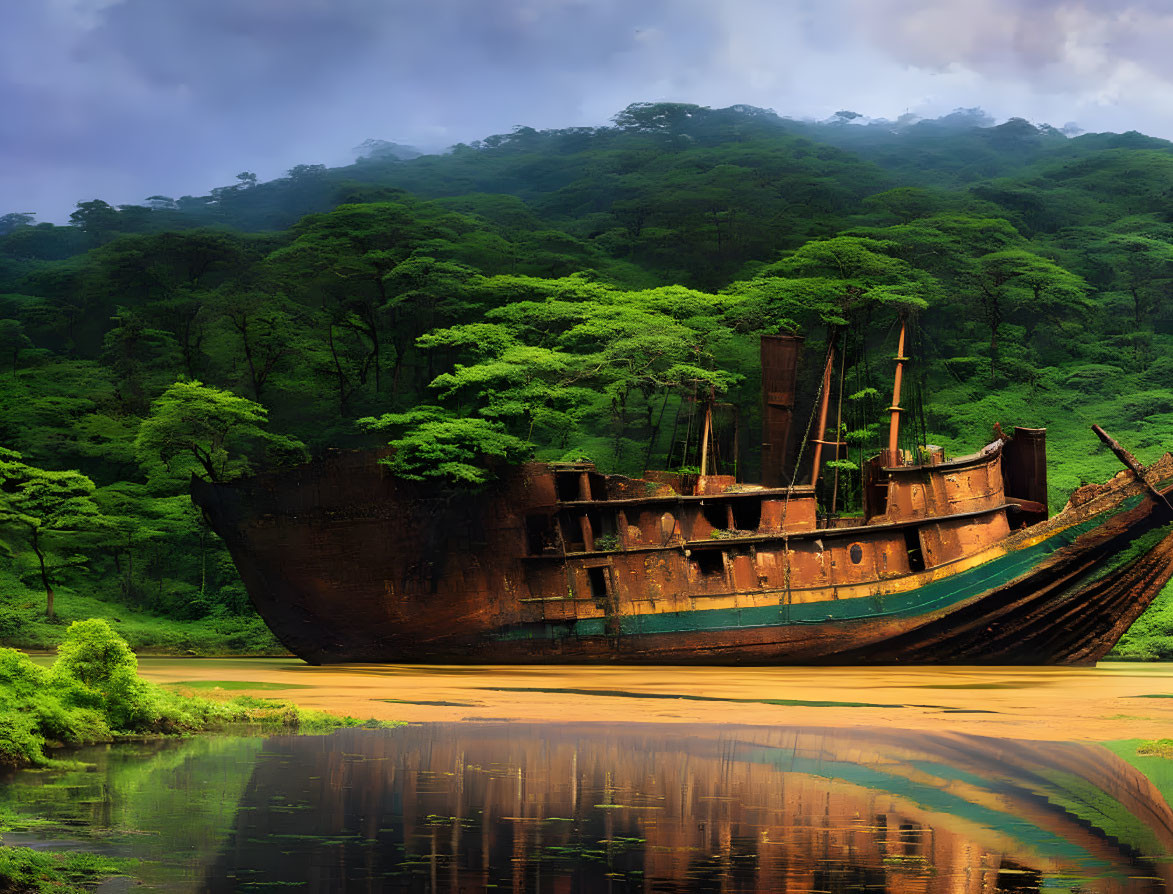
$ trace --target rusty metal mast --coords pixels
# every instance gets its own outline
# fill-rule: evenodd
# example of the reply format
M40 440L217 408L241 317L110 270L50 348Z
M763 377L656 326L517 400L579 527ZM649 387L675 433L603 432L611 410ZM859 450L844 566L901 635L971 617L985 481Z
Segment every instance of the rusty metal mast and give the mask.
M835 348L834 344L835 334L833 330L828 345L828 355L823 375L817 428L815 433L816 437L812 439L814 447L811 476L811 485L815 484L819 474L822 457L822 449L825 444L838 442L827 442L825 438L833 367L835 355Z
M886 464L890 466L901 465L898 443L900 423L900 414L903 410L900 406L901 392L904 364L909 359L904 356L906 327L906 318L902 316L897 352L892 403L889 409L891 416Z

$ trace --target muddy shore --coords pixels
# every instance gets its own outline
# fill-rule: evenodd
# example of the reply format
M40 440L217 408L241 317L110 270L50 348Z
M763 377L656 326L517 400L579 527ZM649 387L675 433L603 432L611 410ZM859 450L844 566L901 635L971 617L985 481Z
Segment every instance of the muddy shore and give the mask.
M313 667L294 659L204 659L142 658L139 670L145 678L204 694L250 694L288 699L304 707L357 716L420 722L471 721L626 721L901 728L1042 740L1103 740L1173 737L1173 664L1105 662L1094 668L1008 667L779 668L567 667L348 665Z

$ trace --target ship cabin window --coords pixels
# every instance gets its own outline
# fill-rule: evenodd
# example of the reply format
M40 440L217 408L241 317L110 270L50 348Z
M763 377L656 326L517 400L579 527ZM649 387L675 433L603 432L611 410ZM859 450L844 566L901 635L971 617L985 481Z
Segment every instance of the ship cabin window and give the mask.
M744 498L731 501L735 526L738 531L757 531L761 523L762 508L760 499Z
M723 503L704 503L701 508L705 520L713 529L726 529L728 526L728 521L727 506Z
M724 574L724 559L722 550L699 550L692 553L692 559L698 572L703 575Z
M560 517L559 522L562 538L567 552L580 552L584 550L582 529L578 521L574 516L564 514Z
M613 548L618 541L618 535L615 514L611 512L601 512L597 510L587 512L594 538L604 538L612 544L604 548Z
M580 476L578 472L556 472L555 477L556 496L559 501L576 501L580 499Z
M861 563L863 558L863 549L861 543L852 543L849 548L849 557L851 562L857 565Z
M556 551L558 540L558 531L554 524L554 519L550 516L543 514L531 514L526 516L525 521L527 549L529 555L536 555Z
M601 501L607 499L605 477L604 475L596 473L589 473L589 485L592 500Z
M609 589L608 570L606 566L598 566L586 568L591 598L598 600L607 598Z
M919 535L917 529L910 527L905 527L903 533L908 557L910 572L917 572L925 570L925 563L920 543Z

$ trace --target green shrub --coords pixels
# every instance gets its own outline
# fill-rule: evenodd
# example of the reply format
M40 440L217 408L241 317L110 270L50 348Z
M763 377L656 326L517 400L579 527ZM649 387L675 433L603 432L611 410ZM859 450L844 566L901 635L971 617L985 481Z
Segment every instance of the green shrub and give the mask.
M229 723L261 723L309 731L357 725L360 721L304 710L285 702L241 698L225 703L180 694L144 680L138 674L137 656L104 619L73 622L66 631L56 662L48 670L37 665L27 655L12 649L0 648L0 766L46 765L45 747L60 744L77 745L108 741L117 733L164 734L198 730Z
M0 765L8 766L37 765L45 763L46 759L44 753L45 738L37 728L37 718L31 714L14 711L6 711L0 714Z
M1069 372L1065 383L1068 388L1081 392L1096 394L1116 391L1123 371L1120 367L1106 364L1084 364L1076 367Z
M1139 421L1147 417L1173 411L1173 392L1161 389L1136 392L1123 398L1120 402L1122 414L1125 418L1131 421Z

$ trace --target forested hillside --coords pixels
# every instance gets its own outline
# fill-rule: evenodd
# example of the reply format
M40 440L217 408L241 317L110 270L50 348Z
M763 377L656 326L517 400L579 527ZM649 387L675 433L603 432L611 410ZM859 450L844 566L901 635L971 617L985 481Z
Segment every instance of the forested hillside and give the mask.
M1017 119L995 127L972 109L935 121L863 122L851 112L815 125L743 105L719 110L676 104L638 104L618 113L610 127L540 131L523 128L423 157L375 140L345 169L302 164L268 184L246 171L205 197L153 195L140 207L84 198L65 227L13 212L0 220L0 641L24 644L53 642L60 628L44 617L109 616L134 645L176 650L260 650L275 646L252 612L228 556L188 502L189 475L223 478L334 448L394 443L396 470L451 488L490 486L494 461L585 456L613 472L694 465L696 397L712 393L742 436L724 441L723 466L753 480L759 472L757 339L761 333L796 332L806 337L804 426L829 332L838 331L848 358L841 391L849 457L836 465L849 499L857 488L853 468L879 446L899 317L911 320L912 390L908 446L933 442L958 455L988 442L993 424L1048 426L1052 510L1081 482L1106 480L1120 467L1089 430L1098 421L1147 462L1173 446L1173 144L1136 133L1068 135ZM1148 612L1121 647L1132 657L1173 657L1173 605L1168 597Z

